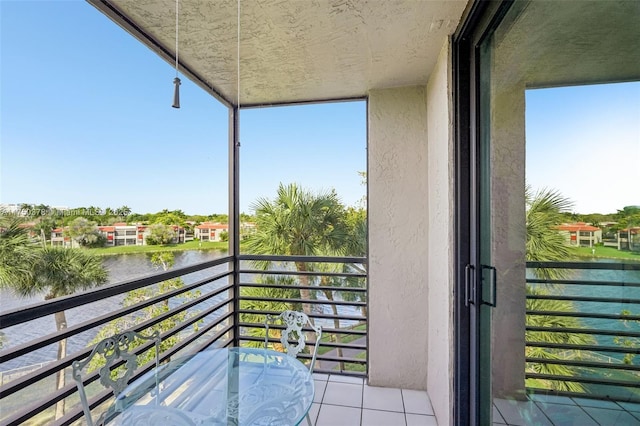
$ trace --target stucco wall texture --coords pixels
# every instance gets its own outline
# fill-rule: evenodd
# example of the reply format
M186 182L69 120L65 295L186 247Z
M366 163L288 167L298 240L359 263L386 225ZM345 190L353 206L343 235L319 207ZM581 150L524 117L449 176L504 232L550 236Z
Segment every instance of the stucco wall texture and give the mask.
M453 379L454 363L452 347L454 340L453 336L454 240L454 161L452 81L450 43L446 42L441 50L435 67L430 76L426 91L428 135L428 238L427 295L428 365L427 388L439 425L449 425L453 416Z
M445 41L427 85L371 91L369 95L369 138L368 161L370 250L369 255L369 383L373 385L428 390L439 425L448 425L452 419L453 315L453 214L454 209L452 115L450 43Z
M428 180L426 87L415 86L371 91L369 95L368 199L369 225L369 384L379 386L425 389L427 381L428 319L427 277L428 269L428 203L427 198Z

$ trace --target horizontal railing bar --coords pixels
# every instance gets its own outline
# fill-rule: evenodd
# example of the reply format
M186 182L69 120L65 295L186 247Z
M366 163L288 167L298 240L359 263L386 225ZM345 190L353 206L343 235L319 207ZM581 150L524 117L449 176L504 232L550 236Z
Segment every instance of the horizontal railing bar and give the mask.
M343 329L327 328L323 327L322 330L323 334L336 334L353 335L357 335L366 336L367 331L363 330ZM239 327L244 328L258 328L265 329L264 323L239 322ZM269 328L280 328L284 329L284 326L274 327L274 325L270 325Z
M640 283L621 281L600 281L570 280L542 279L527 278L525 282L532 284L567 285L582 285L595 286L628 287L634 287L632 288L640 287Z
M609 336L632 337L640 337L640 332L623 331L615 330L590 329L584 328L557 328L545 327L531 326L527 326L524 328L528 331L560 333L585 334Z
M259 297L244 296L240 296L237 298L241 301L254 301L279 302L302 303L309 303L313 305L326 305L349 306L366 306L366 302L353 301L331 300L320 300L318 299L312 300L301 298L281 298Z
M367 318L362 316L348 315L341 315L321 314L312 314L307 315L312 318L329 319L334 319L349 320L365 322ZM282 312L275 311L261 311L246 309L240 309L238 312L241 314L251 314L264 315L268 314L276 316Z
M548 364L563 365L581 367L597 368L621 370L625 370L640 371L640 365L628 364L620 363L620 364L592 361L564 359L557 359L539 358L527 357L526 362L541 364Z
M629 381L609 379L592 378L572 376L561 376L549 374L537 373L526 373L524 377L529 378L548 380L571 382L609 385L613 386L637 388L639 383L636 381Z
M316 361L344 362L362 364L367 364L367 360L359 358L351 357L337 357L325 355L317 354ZM311 360L313 355L305 353L299 353L296 358L300 359Z
M335 375L337 374L345 376L355 377L362 378L366 378L367 374L364 372L346 370L330 369L314 368L313 372L319 374L331 374Z
M307 256L273 255L261 255L241 254L237 257L241 261L255 261L278 262L293 262L316 263L348 263L365 264L367 263L367 259L363 257L341 257L319 256Z
M526 261L526 268L546 269L544 268L559 269L586 269L609 270L640 270L640 263L626 263L604 262L556 262Z
M640 304L640 299L618 298L589 297L585 296L576 296L554 295L527 295L526 300L555 300L570 301L593 302L608 303L631 304Z
M367 364L367 360L365 359L350 357L338 357L326 356L318 354L316 357L316 361L325 361L334 362L341 363L339 362L358 364L364 365ZM304 357L310 359L310 356Z
M351 292L358 292L365 293L368 291L366 288L358 287L347 287L325 286L307 286L297 285L275 284L249 283L239 283L239 287L260 288L289 289L294 290L309 290L328 291Z
M366 278L367 274L357 273L335 272L309 271L283 270L272 270L250 269L241 269L239 274L262 275L282 275L305 276L327 276L331 277L360 278Z
M367 345L365 344L341 343L343 342L320 342L319 347L346 349L352 349L365 351L367 349Z
M348 343L326 342L320 341L317 347L326 347L346 349L352 349L365 351L367 347L366 345L361 345ZM261 337L244 335L240 335L240 341L247 341L260 342L264 343L265 339ZM269 338L269 343L279 343L281 340L274 338ZM314 346L316 342L306 342L306 346ZM294 340L290 340L289 343L298 343Z
M608 352L619 353L640 354L640 347L633 348L629 347L588 345L566 344L560 343L536 342L526 342L524 346L531 347L540 347L556 349L561 349L578 350L598 352Z
M143 301L129 307L123 308L73 326L69 327L65 329L17 346L0 352L0 363L9 361L13 359L77 334L91 329L128 314L136 312L146 307L164 300L169 297L162 295L151 299ZM171 292L180 294L222 278L228 274L225 272L215 277L197 282ZM227 285L208 293L200 298L203 301L215 296L229 289L233 285Z
M230 262L233 258L229 256L222 258L193 265L132 280L101 287L84 292L34 304L6 311L0 315L0 329L6 328L42 317L114 296L133 290L167 280Z
M355 335L367 336L367 331L365 330L345 329L341 329L329 328L323 326L322 331L323 329L323 334L336 334Z
M608 395L589 394L578 392L565 391L559 390L552 390L527 387L527 393L545 394L563 396L571 397L584 398L596 400L602 400L613 401L615 400ZM640 403L640 397L636 398L632 396L626 396L623 398L616 398L615 401L636 403Z
M640 315L629 315L615 314L593 313L580 312L562 311L547 311L527 310L526 315L552 316L575 317L585 318L602 319L614 319L619 320L640 321Z

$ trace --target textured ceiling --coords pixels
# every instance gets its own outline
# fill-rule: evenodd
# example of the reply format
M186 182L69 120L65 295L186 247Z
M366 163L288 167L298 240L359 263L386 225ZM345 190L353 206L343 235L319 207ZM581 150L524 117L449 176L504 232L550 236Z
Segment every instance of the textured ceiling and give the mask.
M503 73L500 78L503 84L509 80L524 80L526 87L533 88L640 80L640 0L605 1L562 1L554 2L536 1L516 3L495 34L495 39L500 52L499 60L504 62Z
M238 2L225 0L179 0L179 60L185 66L184 73L210 92L236 105L238 98L238 65L239 67L240 105L252 105L363 97L372 89L425 84L447 36L454 32L468 0L240 0L240 41L238 62ZM174 64L175 44L175 0L88 0L94 5L170 62Z

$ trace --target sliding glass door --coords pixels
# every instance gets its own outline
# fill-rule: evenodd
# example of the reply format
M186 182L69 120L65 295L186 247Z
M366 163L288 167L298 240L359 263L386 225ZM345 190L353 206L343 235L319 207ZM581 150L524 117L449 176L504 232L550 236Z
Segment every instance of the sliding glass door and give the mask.
M604 419L616 419L613 424L640 424L637 383L640 378L640 256L636 251L636 235L640 235L639 196L640 123L640 28L640 4L631 1L545 2L519 0L512 2L478 2L456 38L455 55L458 142L457 149L458 228L457 401L456 417L460 424L603 424Z

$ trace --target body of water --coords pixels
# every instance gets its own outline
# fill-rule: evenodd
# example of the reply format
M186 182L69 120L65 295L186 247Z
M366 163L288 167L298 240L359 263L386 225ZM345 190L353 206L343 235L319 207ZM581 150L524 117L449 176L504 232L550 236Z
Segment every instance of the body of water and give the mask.
M103 264L109 272L109 279L106 285L110 285L162 272L162 269L151 264L149 254L127 254L104 257ZM47 335L56 331L54 317L51 315L3 330L4 336L4 348L12 347ZM121 308L124 294L101 300L88 306L82 306L65 311L68 326L72 326ZM0 372L34 364L56 360L57 343L9 362L0 364ZM205 251L195 251L175 252L175 258L174 269L222 257L225 253L217 250ZM44 300L44 293L27 298L22 298L14 294L9 290L3 288L0 292L0 312L39 303ZM93 338L95 331L86 331L68 339L68 353L81 349L87 345ZM212 275L212 269L207 269L183 277L183 281L188 284ZM226 270L226 265L212 268L221 272Z
M626 270L572 270L570 274L566 279L571 280L589 282L593 284L581 284L559 285L549 291L553 294L561 294L567 296L620 299L614 302L572 301L572 311L593 314L612 314L619 315L626 311L632 315L640 315L640 303L628 303L634 300L640 300L640 287L604 285L608 282L631 284L640 284L640 271ZM619 331L640 333L640 321L626 321L615 319L585 318L579 318L580 326L584 328L611 331ZM619 370L610 370L598 368L577 368L578 375L592 378L618 380L633 382L638 380L638 375L629 371ZM612 385L584 384L586 392L625 399L640 396L637 390ZM584 351L582 355L583 359L604 362L621 363L626 354L606 351ZM602 335L592 335L595 345L602 347L623 348L623 343L615 341L616 336ZM640 344L640 337L630 337L627 341L631 347L637 348ZM592 262L626 263L618 261L606 259L593 259ZM640 356L636 356L631 359L631 364L640 365Z

